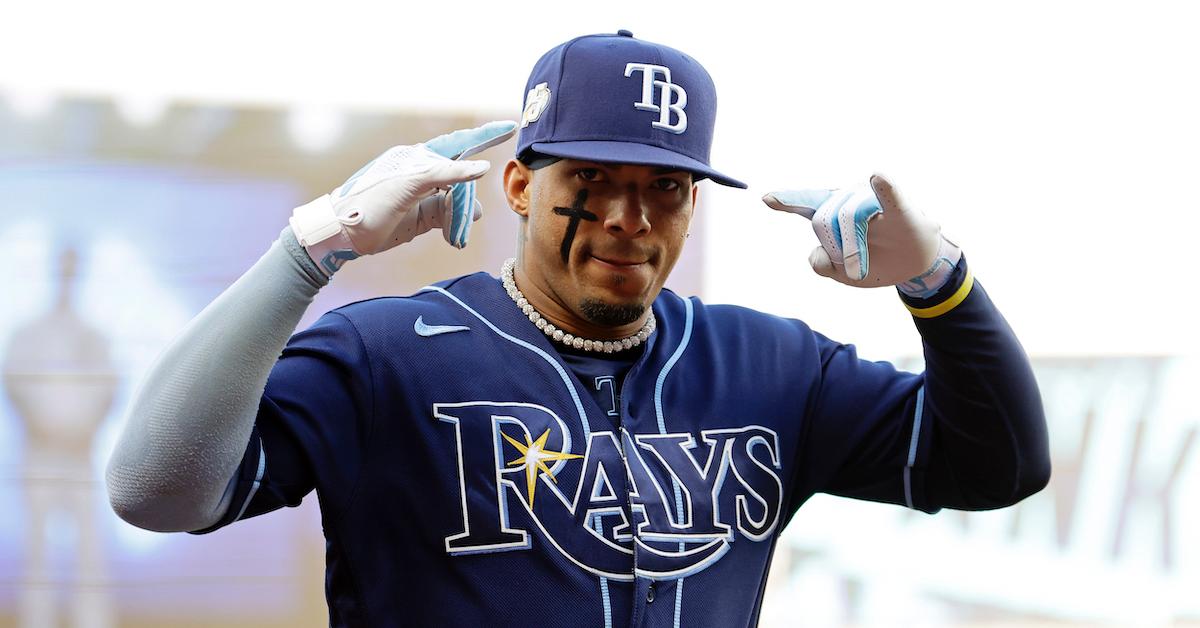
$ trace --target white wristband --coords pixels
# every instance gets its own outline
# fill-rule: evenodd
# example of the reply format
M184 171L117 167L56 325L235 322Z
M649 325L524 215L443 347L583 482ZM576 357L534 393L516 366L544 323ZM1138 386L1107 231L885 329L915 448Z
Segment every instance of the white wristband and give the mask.
M336 215L330 196L327 194L295 209L289 223L298 241L306 250L313 261L327 277L331 276L347 261L357 258L353 243L348 237L343 229L343 225Z
M289 222L299 242L306 247L318 243L335 235L341 230L342 225L337 219L330 196L326 194L302 206L295 208Z

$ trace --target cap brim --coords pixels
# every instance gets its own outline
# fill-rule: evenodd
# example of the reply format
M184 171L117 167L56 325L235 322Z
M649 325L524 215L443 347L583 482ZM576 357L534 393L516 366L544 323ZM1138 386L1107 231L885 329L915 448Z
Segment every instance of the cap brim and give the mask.
M607 141L570 141L566 142L534 143L529 148L539 153L556 157L610 163L668 167L691 172L725 186L746 189L747 184L727 176L699 161L664 148L633 142Z

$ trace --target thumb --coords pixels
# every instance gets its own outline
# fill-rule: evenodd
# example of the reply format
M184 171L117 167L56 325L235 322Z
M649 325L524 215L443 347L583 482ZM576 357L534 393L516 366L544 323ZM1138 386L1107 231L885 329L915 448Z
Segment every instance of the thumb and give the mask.
M823 247L817 247L810 253L809 260L810 265L817 274L822 276L831 278L835 277L837 270L830 257Z
M903 207L903 202L898 193L889 180L879 173L874 173L870 179L870 185L876 197L885 211L890 209Z
M457 248L464 248L467 243L472 223L481 212L477 207L478 203L475 197L475 183L471 181L454 185L446 195L442 205L443 209L442 224L443 235L448 243Z
M782 190L770 192L762 197L763 202L773 209L801 215L811 220L817 210L832 194L832 190L822 189L805 189L801 190Z

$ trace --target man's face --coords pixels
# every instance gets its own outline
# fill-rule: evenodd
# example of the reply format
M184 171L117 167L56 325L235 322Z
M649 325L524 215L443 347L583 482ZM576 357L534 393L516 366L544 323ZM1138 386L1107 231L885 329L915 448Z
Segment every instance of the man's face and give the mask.
M509 162L505 175L505 187L511 207L523 217L520 267L524 278L562 309L601 327L616 327L636 322L657 296L680 255L693 213L697 189L689 172L649 166L608 164L565 159L535 171L516 161Z

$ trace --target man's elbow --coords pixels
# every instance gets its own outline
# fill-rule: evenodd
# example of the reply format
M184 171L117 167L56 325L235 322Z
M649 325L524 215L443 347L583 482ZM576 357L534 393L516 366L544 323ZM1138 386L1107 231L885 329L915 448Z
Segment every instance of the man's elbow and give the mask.
M122 521L139 528L150 531L159 532L184 532L189 531L189 526L163 519L160 515L160 510L147 501L130 501L110 494L110 504L114 512Z
M1051 478L1051 462L1047 424L1043 408L1039 398L1035 408L1031 409L1022 424L1025 428L1018 432L1017 449L1017 475L1016 476L1013 504L1039 492L1047 486Z
M138 482L136 476L119 467L110 464L106 472L106 487L110 505L114 513L122 520L138 528L158 532L188 532L202 529L209 526L212 522L199 521L195 515L196 507L194 500L179 500L160 493L154 490L143 482Z
M1037 455L1024 455L1017 461L1014 474L1004 481L995 485L989 496L985 498L972 509L989 510L1012 506L1039 492L1048 485L1051 475L1051 463L1047 452L1038 452Z
M1010 505L1015 504L1043 490L1048 484L1051 478L1051 462L1048 452L1043 451L1023 461L1017 477L1014 495Z
M991 510L1012 506L1039 492L1048 485L1051 475L1051 463L1047 446L1023 448L1009 467L1002 471L994 469L975 476L974 481L962 486L969 486L962 508L966 510Z

